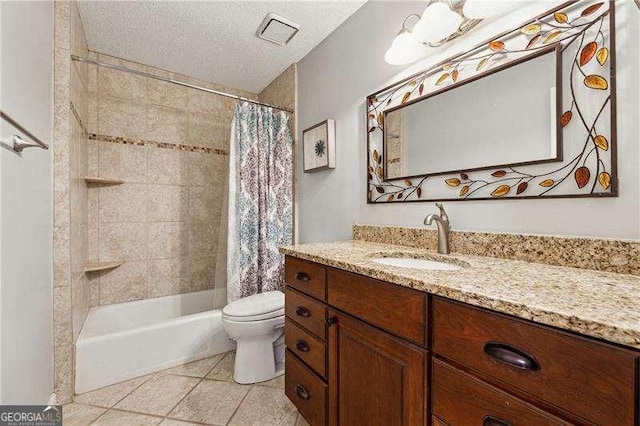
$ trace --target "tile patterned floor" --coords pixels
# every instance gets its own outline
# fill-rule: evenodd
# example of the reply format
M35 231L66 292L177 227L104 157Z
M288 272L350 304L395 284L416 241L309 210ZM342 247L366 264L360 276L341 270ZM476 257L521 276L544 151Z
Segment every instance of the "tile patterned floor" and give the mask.
M284 394L284 376L265 382L253 385L241 385L234 382L232 376L235 353L229 352L138 378L133 379L76 396L75 401L63 407L63 426L103 425L126 426L149 425L176 426L199 425L259 426L309 426Z

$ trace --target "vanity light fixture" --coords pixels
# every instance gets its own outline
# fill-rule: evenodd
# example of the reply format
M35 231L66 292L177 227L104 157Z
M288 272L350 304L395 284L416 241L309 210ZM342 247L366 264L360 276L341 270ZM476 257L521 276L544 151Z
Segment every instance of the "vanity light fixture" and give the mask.
M422 15L414 14L407 16L404 20L400 31L385 54L385 61L392 65L403 65L415 62L427 56L431 48L439 47L448 42L467 33L484 19L500 15L512 9L519 3L515 0L499 1L475 0L429 0L427 6ZM410 20L417 20L411 29L406 25Z

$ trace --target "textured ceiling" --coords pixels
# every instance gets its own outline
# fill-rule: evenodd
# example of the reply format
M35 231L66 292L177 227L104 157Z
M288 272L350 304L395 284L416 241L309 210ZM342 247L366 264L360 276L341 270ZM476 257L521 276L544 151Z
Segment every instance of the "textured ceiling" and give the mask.
M291 64L300 60L361 6L367 0L355 1L297 1L281 2L259 1L208 1L204 2L186 1L96 1L84 0L79 3L84 27L90 50L96 51L222 84L258 93ZM280 46L258 38L256 32L265 14L275 12L300 24L300 31L286 46Z

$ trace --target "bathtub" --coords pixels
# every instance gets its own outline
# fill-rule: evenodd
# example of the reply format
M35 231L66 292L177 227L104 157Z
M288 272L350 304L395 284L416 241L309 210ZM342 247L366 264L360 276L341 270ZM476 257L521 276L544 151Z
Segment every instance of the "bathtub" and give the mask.
M213 289L184 294L91 308L76 343L76 360L75 393L82 393L153 372L235 349L235 342L229 339L222 326L222 310L213 308L214 302Z

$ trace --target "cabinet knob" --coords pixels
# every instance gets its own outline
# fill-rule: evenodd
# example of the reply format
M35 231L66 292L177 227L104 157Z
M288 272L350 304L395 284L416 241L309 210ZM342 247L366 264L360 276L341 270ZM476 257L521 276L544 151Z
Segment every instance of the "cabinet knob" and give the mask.
M328 317L326 320L327 325L330 326L336 323L337 323L338 320L337 317L333 316L332 317Z
M488 415L483 418L483 426L511 426L508 422L493 416L489 415Z
M306 318L310 317L311 315L310 311L305 307L301 306L298 306L295 311L298 316Z
M296 384L295 389L297 395L301 398L305 400L309 400L310 396L310 395L307 389L303 386L299 384Z
M309 275L303 272L298 272L295 277L296 279L297 280L303 282L307 282L311 279Z
M523 370L539 370L540 366L534 357L524 352L519 349L505 343L495 342L487 342L484 346L484 352L491 357L499 361Z
M309 352L310 348L308 344L303 340L301 339L296 342L296 347L299 351L304 352Z

